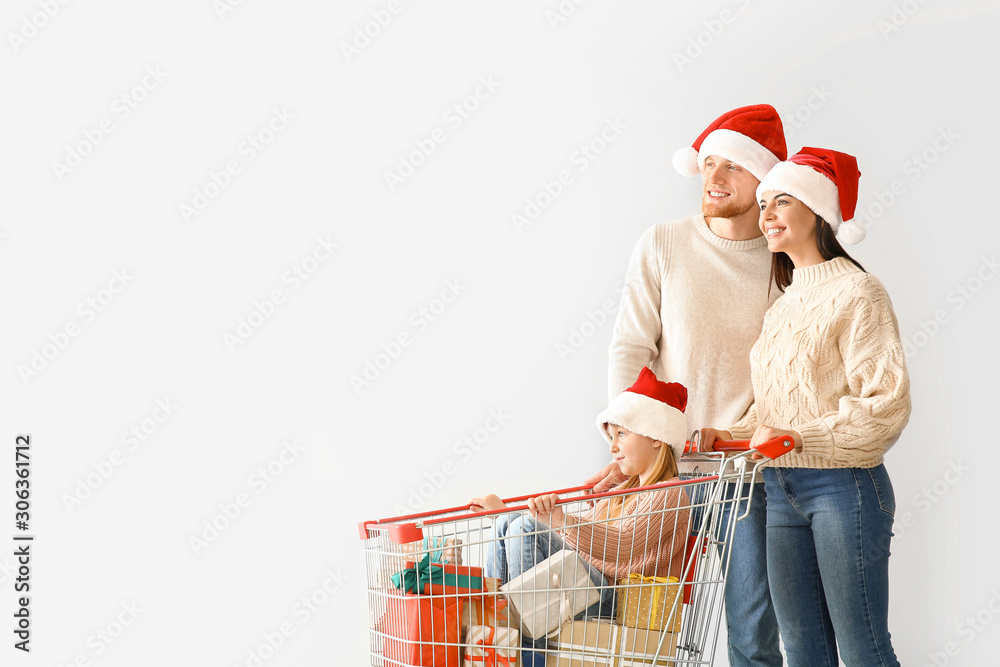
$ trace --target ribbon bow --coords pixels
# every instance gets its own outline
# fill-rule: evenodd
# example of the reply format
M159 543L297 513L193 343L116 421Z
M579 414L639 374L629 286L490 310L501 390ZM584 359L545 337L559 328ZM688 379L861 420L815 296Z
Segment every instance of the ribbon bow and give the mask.
M397 589L402 588L407 593L420 593L426 584L438 584L455 588L482 589L482 578L468 574L459 574L447 571L441 564L432 563L429 553L418 563L411 567L391 575L391 581Z
M553 589L558 589L562 590L559 599L559 623L554 630L546 635L546 638L553 638L558 635L561 629L564 624L573 620L574 615L569 595L561 586L561 575L557 572L552 574L551 580Z
M455 546L449 545L447 539L443 537L436 537L425 537L422 545L424 550L431 549L430 554L432 562L448 562L446 556L446 550Z
M483 655L465 655L466 659L473 662L483 662L483 667L509 667L512 663L511 658L503 655L497 655L497 650L494 643L496 628L490 625L488 637L477 640L475 644L479 649L483 651ZM513 662L516 664L516 657Z

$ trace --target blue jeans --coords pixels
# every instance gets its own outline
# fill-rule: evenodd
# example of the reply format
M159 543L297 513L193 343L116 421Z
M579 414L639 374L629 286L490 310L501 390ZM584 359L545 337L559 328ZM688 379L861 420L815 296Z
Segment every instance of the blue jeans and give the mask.
M851 667L898 666L888 631L888 560L895 501L891 482L883 464L873 468L826 469L768 468L763 471L768 495L767 520L767 567L779 625L790 667L838 667L838 648L845 664Z
M777 620L769 586L766 564L766 527L768 496L763 483L755 483L749 514L741 521L737 522L732 541L732 555L725 586L725 604L729 663L731 667L781 667L783 663L779 645ZM689 490L692 504L708 502L706 485L699 485L693 493ZM724 502L721 509L720 530L728 525L735 502ZM741 516L746 510L752 483L744 483L737 516ZM696 533L699 529L703 510L696 507L692 514L691 532ZM732 482L726 484L723 494L726 501L732 500L740 484Z
M562 538L552 529L527 514L514 512L497 516L494 520L493 535L496 539L487 543L485 573L489 577L498 577L505 584L540 563L567 546ZM594 617L614 618L615 590L599 569L585 561L591 581L601 589L601 600L579 614L575 618ZM524 637L523 646L545 647L545 639L533 641Z

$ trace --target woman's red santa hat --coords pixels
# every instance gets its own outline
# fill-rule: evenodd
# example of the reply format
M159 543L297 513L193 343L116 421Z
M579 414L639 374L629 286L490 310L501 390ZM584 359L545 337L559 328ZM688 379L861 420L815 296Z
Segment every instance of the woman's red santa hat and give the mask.
M692 146L679 149L673 156L673 165L677 171L686 176L695 176L703 170L706 158L711 155L719 156L737 164L751 172L758 180L762 180L773 166L787 157L787 150L781 120L774 108L766 104L741 107L725 113L713 122L697 139Z
M688 433L685 411L687 400L687 389L679 383L666 383L659 381L649 368L644 367L635 383L612 401L609 405L597 418L597 426L609 443L613 440L608 425L622 426L630 431L667 444L671 447L677 461L683 454Z
M762 199L763 192L774 191L784 192L800 200L829 224L841 243L852 245L864 240L866 231L864 225L854 218L858 195L858 186L860 175L855 156L823 148L804 147L787 161L779 163L763 179L757 190L757 199Z

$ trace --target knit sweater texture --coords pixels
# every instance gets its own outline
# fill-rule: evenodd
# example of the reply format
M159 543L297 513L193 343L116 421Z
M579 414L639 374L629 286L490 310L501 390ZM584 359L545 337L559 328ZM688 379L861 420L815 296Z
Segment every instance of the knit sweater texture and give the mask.
M711 232L703 215L657 225L647 230L636 244L629 263L624 290L609 352L609 401L634 383L642 366L648 366L661 381L682 383L688 390L688 404L685 412L689 430L727 425L741 418L753 401L750 373L749 351L758 338L765 312L780 294L776 288L769 291L771 254L764 236L742 241L724 239ZM691 472L694 464L680 463L681 472Z
M760 338L751 350L752 380L755 401L745 416L728 429L735 439L748 438L760 424L798 432L802 437L802 447L775 460L770 466L808 468L869 468L882 464L885 452L896 442L911 412L909 383L897 322L888 296L881 282L845 258L836 258L819 264L794 270L791 285L766 314Z
M684 550L689 529L689 497L682 487L666 487L662 489L641 492L627 498L621 518L607 520L608 498L602 499L590 510L579 515L568 515L564 533L566 541L577 549L581 557L602 571L611 583L616 583L634 573L640 573L644 576L679 577L682 571Z

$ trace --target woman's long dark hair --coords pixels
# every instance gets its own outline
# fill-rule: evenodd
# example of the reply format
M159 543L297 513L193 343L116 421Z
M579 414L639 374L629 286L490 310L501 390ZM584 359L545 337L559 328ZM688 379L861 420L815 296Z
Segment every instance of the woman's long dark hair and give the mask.
M828 260L838 257L844 257L853 263L861 270L866 271L858 262L849 255L836 238L835 233L830 225L820 216L816 214L816 240L818 249L823 259ZM786 287L792 283L794 264L785 252L772 253L771 279L781 292L784 292Z

